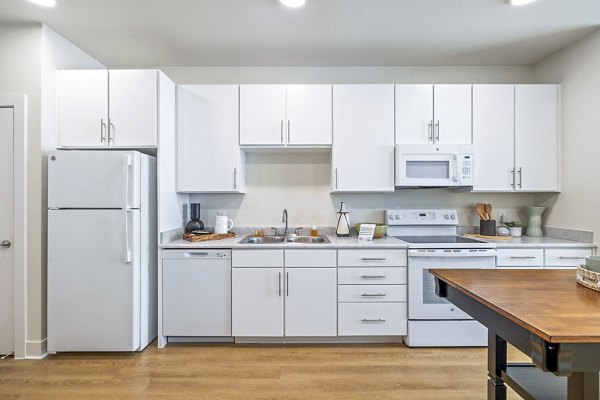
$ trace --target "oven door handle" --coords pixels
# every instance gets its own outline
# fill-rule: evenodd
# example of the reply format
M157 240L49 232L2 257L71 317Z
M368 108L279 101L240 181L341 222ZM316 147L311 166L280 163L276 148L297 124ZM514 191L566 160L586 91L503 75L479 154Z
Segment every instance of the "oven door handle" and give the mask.
M424 252L416 250L409 250L408 257L433 258L463 258L486 257L495 257L497 253L495 250L491 250L472 252Z

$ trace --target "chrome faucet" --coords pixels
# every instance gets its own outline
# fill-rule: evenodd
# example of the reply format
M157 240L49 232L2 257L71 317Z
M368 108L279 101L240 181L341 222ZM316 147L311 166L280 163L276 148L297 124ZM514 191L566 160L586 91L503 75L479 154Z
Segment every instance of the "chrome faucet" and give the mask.
M285 222L285 229L283 234L286 236L289 234L288 223L288 213L287 209L284 209L283 212L282 218L282 222Z

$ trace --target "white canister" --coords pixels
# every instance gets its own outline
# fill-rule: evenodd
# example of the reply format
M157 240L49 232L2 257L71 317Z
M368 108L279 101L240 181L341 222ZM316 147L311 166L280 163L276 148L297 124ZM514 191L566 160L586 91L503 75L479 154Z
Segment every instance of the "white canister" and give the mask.
M233 226L233 222L232 220L227 218L227 216L223 215L220 215L216 216L214 233L219 234L223 234L228 232Z
M509 235L513 237L521 237L522 235L522 227L518 226L520 227L509 227Z

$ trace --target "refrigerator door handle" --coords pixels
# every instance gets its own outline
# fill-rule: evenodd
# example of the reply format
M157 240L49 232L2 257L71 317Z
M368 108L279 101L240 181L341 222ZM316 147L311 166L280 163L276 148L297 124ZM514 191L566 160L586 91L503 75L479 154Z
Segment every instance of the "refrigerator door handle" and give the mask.
M123 207L124 239L125 248L124 263L131 263L132 259L129 243L129 226L128 222L129 218L128 211L129 203L128 199L129 189L129 168L132 164L131 156L127 155L125 158L124 185L124 202Z

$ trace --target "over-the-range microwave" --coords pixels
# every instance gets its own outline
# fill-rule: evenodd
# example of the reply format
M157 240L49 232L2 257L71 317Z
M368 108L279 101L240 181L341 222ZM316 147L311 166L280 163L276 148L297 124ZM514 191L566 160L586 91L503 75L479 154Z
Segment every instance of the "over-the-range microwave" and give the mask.
M466 145L405 144L395 145L395 187L452 187L473 186L473 145Z

